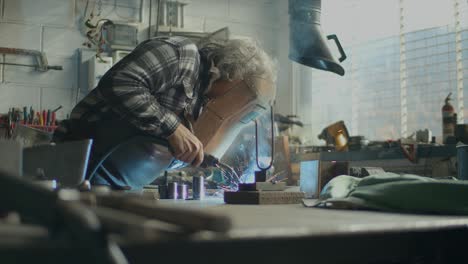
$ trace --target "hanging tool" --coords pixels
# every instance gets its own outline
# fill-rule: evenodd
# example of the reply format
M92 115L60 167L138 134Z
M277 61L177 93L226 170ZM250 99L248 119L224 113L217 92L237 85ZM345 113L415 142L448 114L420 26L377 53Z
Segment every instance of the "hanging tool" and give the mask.
M43 110L42 113L42 124L40 125L45 126L46 126L47 122L47 114L45 110Z
M28 122L28 113L27 108L25 105L23 108L23 124L27 124Z
M51 126L55 126L56 124L56 114L57 113L53 112L51 114Z
M7 62L0 63L0 65L8 65L19 66L32 67L36 69L38 71L45 72L49 70L63 70L63 66L52 66L48 65L48 63L47 58L45 53L36 50L20 49L14 48L0 47L0 54L4 54L25 55L29 55L35 57L36 61L37 61L37 65L20 64L16 63L5 63Z
M46 125L49 126L51 125L51 111L49 108L47 111L47 118Z
M36 113L38 120L38 125L42 126L43 124L43 119L41 114L39 113L41 112L36 112Z
M35 112L32 107L33 106L30 106L29 115L29 124L33 124L34 120Z

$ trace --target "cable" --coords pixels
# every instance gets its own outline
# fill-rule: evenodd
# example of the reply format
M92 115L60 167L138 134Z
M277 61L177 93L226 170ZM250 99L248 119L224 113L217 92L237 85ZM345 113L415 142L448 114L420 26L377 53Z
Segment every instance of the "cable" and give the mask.
M164 146L168 146L167 142L153 137L143 136L134 136L117 144L108 150L98 161L90 171L88 180L91 181L95 174L99 168L108 157L121 146L125 144L132 143L130 142L135 141L138 139L143 138L149 141L149 142L159 144Z

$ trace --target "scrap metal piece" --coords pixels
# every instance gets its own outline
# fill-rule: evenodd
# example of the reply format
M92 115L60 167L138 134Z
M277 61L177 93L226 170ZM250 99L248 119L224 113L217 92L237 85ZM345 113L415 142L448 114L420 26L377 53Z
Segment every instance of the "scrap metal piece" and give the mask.
M297 204L301 203L305 196L303 192L296 192L274 191L224 191L224 202L228 204Z
M177 199L186 200L188 197L188 186L185 184L180 184L178 185L177 186Z
M336 151L348 151L349 135L349 133L345 124L344 121L339 121L337 122L332 124L328 126L322 130L321 134L319 134L317 138L325 140L327 145L331 145L335 146Z
M177 199L178 197L178 184L174 182L168 184L168 191L167 195L168 199Z
M204 199L205 193L204 178L201 176L194 176L193 179L192 190L193 188L192 194L193 192L193 199L196 200L200 200Z
M240 183L239 186L239 192L246 191L284 191L287 187L286 188L286 183L282 182L274 182L276 183L268 182L258 182L254 183Z

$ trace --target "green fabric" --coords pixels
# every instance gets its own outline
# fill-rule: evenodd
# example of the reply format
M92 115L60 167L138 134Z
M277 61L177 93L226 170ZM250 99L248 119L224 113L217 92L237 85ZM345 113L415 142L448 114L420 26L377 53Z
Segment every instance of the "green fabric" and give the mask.
M357 178L349 176L339 176L333 179L325 186L320 195L319 202L314 206L321 207L348 209L373 209L377 210L416 213L455 214L464 215L468 215L468 181L448 180L440 180L414 175L402 175L391 173L383 173L385 174L374 175L361 178Z

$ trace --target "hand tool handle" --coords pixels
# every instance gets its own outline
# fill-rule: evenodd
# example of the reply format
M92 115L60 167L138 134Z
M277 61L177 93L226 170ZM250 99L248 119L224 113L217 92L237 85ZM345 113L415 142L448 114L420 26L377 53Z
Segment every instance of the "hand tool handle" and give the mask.
M53 112L51 114L51 126L55 126L56 124L56 114L57 113Z
M41 125L42 127L42 121L43 123L42 118L42 114L41 116L40 112L36 112L36 113L38 120L38 125Z
M214 167L219 164L219 159L215 157L214 156L209 154L205 154L204 157L202 164L199 166L203 167L201 168Z
M35 113L35 112L32 107L31 105L30 109L29 118L29 123L32 124L33 124Z
M44 126L46 125L47 121L47 114L45 110L43 110L42 115L42 120L41 125Z
M341 56L339 59L340 62L343 62L347 57L347 56L338 38L336 34L332 34L332 35L327 36L327 39L333 39L335 42L337 46Z
M51 122L51 111L49 108L47 111L47 116L46 125L48 126L52 125Z
M27 108L25 105L23 108L23 123L26 124L27 124L28 116Z

